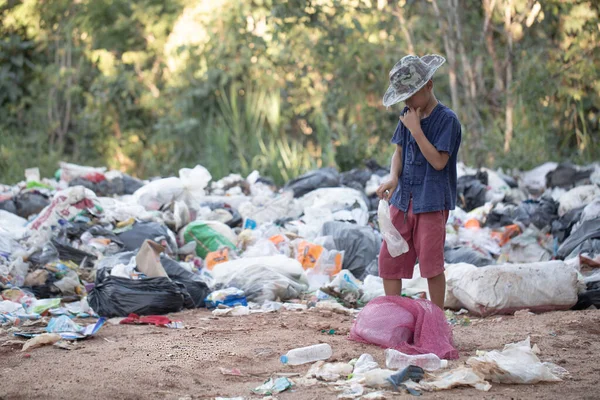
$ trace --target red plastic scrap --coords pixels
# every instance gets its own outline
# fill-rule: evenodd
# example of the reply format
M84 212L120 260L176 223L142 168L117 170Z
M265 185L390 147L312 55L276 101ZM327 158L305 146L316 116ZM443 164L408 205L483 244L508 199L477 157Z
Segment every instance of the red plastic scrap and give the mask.
M96 172L92 172L92 173L87 174L84 176L84 180L85 179L96 184L106 180L106 178L103 174Z
M155 315L149 316L144 316L140 317L138 314L130 313L129 316L121 321L120 324L139 324L143 325L146 324L160 326L165 326L173 322L168 317Z

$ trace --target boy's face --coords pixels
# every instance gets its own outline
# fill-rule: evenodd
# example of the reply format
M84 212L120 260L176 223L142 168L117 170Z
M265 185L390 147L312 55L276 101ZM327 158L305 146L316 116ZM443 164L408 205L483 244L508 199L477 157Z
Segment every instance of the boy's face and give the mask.
M412 109L416 109L419 108L423 109L429 104L430 98L432 92L433 84L432 80L429 80L426 85L405 101L406 106Z

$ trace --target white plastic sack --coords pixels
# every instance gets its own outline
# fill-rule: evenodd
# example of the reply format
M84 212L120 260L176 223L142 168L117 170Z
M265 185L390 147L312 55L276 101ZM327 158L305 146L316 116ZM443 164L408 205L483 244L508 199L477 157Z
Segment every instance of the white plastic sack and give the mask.
M363 295L360 300L364 303L367 303L373 299L377 297L385 295L383 284L383 279L380 277L372 275L368 275L365 279L362 287L363 291Z
M264 266L272 268L285 275L297 277L301 283L308 284L305 272L301 264L297 260L281 255L275 256L259 257L247 258L243 258L222 263L215 265L212 271L212 274L216 284L225 284L233 274L243 272L244 270L253 266Z
M388 251L392 257L397 257L407 252L409 248L407 243L392 223L390 213L390 206L386 200L380 200L378 210L378 218L380 230L383 237L387 244Z
M533 351L528 337L526 340L516 343L507 344L502 351L493 350L495 351L486 352L479 356L468 359L467 364L471 366L473 370L483 375L486 380L490 380L497 383L520 384L533 384L541 382L557 382L563 380L551 372L555 365L548 363L542 363Z
M204 188L205 189L212 178L211 174L207 169L200 165L198 165L192 169L186 168L180 169L179 176L186 192L192 202L192 206L198 203L205 194Z
M10 236L14 239L20 239L26 231L25 225L27 224L27 220L9 212L4 210L0 210L0 232L3 229Z
M224 284L228 287L237 287L244 291L248 300L262 305L266 301L287 300L299 298L308 288L304 271L296 271L296 273L289 273L290 268L284 268L257 263L252 265L245 266L229 276L225 280ZM256 257L258 258L242 259L237 261L254 260L260 259L264 257Z
M558 214L562 217L571 210L585 206L592 202L596 197L600 197L600 188L595 185L585 185L583 186L575 187L560 197L559 204Z
M583 209L580 219L573 227L571 231L571 235L572 234L577 231L583 222L596 219L600 219L600 197L597 197L589 204Z
M97 173L104 174L107 168L98 168L86 166L81 166L74 164L64 162L60 162L59 165L61 169L61 181L69 182L79 177L82 177L89 174Z
M299 199L299 205L304 210L311 208L327 209L333 214L334 220L346 220L351 217L356 220L357 224L364 226L368 221L368 207L365 202L363 193L357 190L349 188L321 188L310 192ZM352 210L357 204L362 212ZM345 210L350 211L350 214L346 213ZM366 214L367 220L363 219Z
M527 189L531 191L540 193L544 191L546 186L546 177L547 173L552 171L556 169L558 165L556 162L548 162L522 174L522 182Z
M59 220L70 220L85 209L98 204L98 200L94 192L82 186L74 186L56 193L51 202L27 227L27 234L31 235L30 242L37 244L45 243L52 235L52 228L57 226Z
M269 223L282 218L289 217L293 218L298 216L294 204L293 192L287 191L280 194L274 195L261 195L250 198L246 198L246 201L238 206L239 213L245 218L249 218L255 221L259 224Z
M138 204L134 197L130 196L129 198L116 199L114 198L102 197L98 198L99 205L101 206L104 211L104 220L110 223L121 222L133 218L140 221L150 221L158 219L155 215L145 209L142 205Z
M446 277L448 290L464 308L475 314L483 316L495 314L511 314L518 310L527 309L540 312L545 311L570 309L577 301L577 272L560 261L549 261L529 264L515 264L493 265L482 268L467 264L459 264L448 266Z
M139 204L143 206L146 210L157 210L162 206L177 200L184 201L190 208L197 208L198 204L205 195L205 189L208 183L212 178L209 172L203 167L199 165L192 169L184 168L179 171L180 177L173 177L156 180L149 183L137 190L134 194Z

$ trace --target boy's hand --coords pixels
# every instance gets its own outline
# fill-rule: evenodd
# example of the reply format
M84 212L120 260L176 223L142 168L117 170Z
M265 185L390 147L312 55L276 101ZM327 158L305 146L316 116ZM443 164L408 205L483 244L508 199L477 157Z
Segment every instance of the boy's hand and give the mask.
M386 201L390 201L389 200L395 191L398 185L398 180L396 179L391 179L391 180L380 185L376 192L377 196L381 199L385 199Z
M416 130L420 128L421 112L420 108L414 109L409 108L404 115L402 115L399 117L401 121L408 130L413 134Z

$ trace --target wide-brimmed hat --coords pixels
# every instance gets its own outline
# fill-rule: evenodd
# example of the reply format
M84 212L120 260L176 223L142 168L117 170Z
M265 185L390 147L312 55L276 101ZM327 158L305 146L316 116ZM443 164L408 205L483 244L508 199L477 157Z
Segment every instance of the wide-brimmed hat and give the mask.
M414 55L407 55L394 65L389 74L390 85L387 90L383 98L383 105L387 107L410 98L413 95L425 85L432 77L437 69L446 61L444 57L434 54L419 57Z

